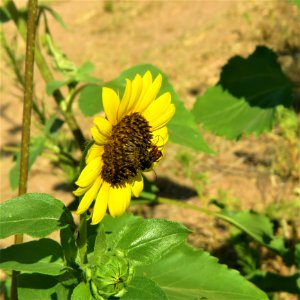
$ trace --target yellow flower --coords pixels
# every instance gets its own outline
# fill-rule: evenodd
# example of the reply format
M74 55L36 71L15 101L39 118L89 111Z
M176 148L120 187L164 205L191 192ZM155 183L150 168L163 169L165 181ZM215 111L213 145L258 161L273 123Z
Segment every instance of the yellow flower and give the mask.
M91 203L95 200L92 216L92 225L100 222L108 209L111 216L116 217L122 215L129 206L132 194L137 198L143 189L143 181L142 172L151 170L162 157L165 145L168 140L168 131L166 125L175 113L175 106L171 102L171 95L168 91L157 98L162 82L162 76L158 75L153 81L151 73L147 71L143 77L136 75L132 82L127 78L124 94L121 100L116 92L110 88L104 87L102 91L103 108L107 118L94 117L94 126L90 129L94 142L86 156L86 165L76 182L78 188L73 192L77 196L83 196L77 210L77 214L82 214L90 207Z

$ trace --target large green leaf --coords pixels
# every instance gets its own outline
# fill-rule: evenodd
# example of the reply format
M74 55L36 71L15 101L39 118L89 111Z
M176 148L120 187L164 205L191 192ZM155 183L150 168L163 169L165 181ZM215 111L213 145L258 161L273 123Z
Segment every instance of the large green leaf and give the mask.
M276 54L266 47L257 47L254 53L245 59L239 56L232 58L223 68L219 85L210 89L202 96L198 98L194 106L193 111L197 122L203 124L205 128L217 134L233 140L244 134L254 133L258 134L271 129L275 114L275 110L277 106L282 105L289 107L292 102L292 84L282 71L278 63Z
M55 288L58 283L57 279L53 276L38 274L22 274L18 276L18 298L21 300L49 300L54 299L50 296L55 293Z
M90 288L88 283L82 282L80 284L76 286L76 287L73 291L71 298L71 300L91 300L96 299L91 295L90 290Z
M30 193L6 201L0 204L0 238L4 238L16 234L27 234L36 237L43 237L55 231L65 227L69 224L72 224L73 220L68 210L64 206L62 202L47 194L39 193Z
M59 275L61 271L64 266L62 250L61 246L58 243L51 239L41 239L37 241L32 241L25 243L13 245L7 248L1 250L0 263L0 268L7 270L11 270L31 272L40 273L48 275Z
M219 264L216 259L205 252L192 249L184 244L174 249L159 261L151 265L139 267L137 269L137 276L144 276L151 279L159 285L166 294L169 300L192 300L196 299L227 300L267 300L268 298L264 293L249 282L235 270L230 270L224 265Z
M189 230L180 224L162 219L151 219L147 220L126 214L121 217L114 219L108 215L103 222L105 231L107 233L107 244L110 249L120 249L125 251L128 258L129 258L136 264L148 264L157 260L172 249L185 241L188 234Z
M97 85L89 85L85 87L81 91L78 102L79 108L84 115L87 116L92 116L97 113L101 112L103 110L101 96L101 87Z
M70 291L67 287L60 283L59 283L58 279L54 276L45 275L36 273L31 274L22 274L18 276L18 299L23 300L63 300L70 299Z
M204 95L198 98L192 110L197 122L202 123L205 128L218 135L223 136L229 139L237 139L243 134L248 134L255 132L258 134L271 129L274 116L274 109L266 109L258 107L251 107L247 101L244 98L238 99L222 89L220 86L209 88Z
M288 276L283 276L281 275L268 272L257 271L256 273L251 276L250 280L257 286L267 292L286 292L295 294L300 295L300 288L297 284L297 280L299 280L300 278L300 274L298 273Z
M150 279L149 278L136 276L133 279L130 283L129 287L128 288L128 292L120 299L125 300L139 300L143 299L160 300L167 300L168 298L165 293L160 287L157 283Z
M274 237L273 232L273 225L269 219L265 216L251 211L243 211L233 212L224 210L216 215L232 224L246 233L263 245L276 252L282 255L286 254L288 250L285 248L283 239Z

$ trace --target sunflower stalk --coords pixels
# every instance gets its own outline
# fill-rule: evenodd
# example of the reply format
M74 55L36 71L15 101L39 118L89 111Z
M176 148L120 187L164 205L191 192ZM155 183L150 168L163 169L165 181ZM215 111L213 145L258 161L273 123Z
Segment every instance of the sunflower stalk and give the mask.
M25 69L24 97L23 110L22 131L21 154L20 166L19 189L19 195L25 194L27 191L28 169L30 136L31 116L32 105L33 87L34 63L35 48L36 30L36 19L38 4L38 0L30 0L28 4L28 14L27 29L26 46ZM12 275L11 296L12 300L18 299L17 290L17 278L18 272L13 271ZM23 242L23 234L19 234L15 236L15 243L18 244Z
M84 149L85 139L81 130L77 123L72 112L66 109L67 105L65 102L65 98L58 88L53 94L54 99L58 106L62 115L63 115L65 120L71 131L79 147L83 151ZM3 3L5 8L9 13L17 28L21 36L25 39L27 34L26 31L26 22L22 18L14 2L10 0L4 0ZM38 47L36 47L35 52L35 61L42 76L46 83L55 80L48 65L46 60L42 54L42 53Z

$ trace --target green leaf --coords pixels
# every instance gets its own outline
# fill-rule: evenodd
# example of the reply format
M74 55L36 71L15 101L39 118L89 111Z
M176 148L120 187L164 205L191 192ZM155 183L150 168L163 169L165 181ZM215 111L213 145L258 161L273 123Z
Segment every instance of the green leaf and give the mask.
M63 28L68 29L68 27L65 23L62 17L55 11L50 7L46 5L39 5L39 9L44 10L50 13L54 18Z
M54 92L63 86L69 83L67 82L69 81L60 81L55 80L48 82L46 85L46 91L47 95L51 96Z
M58 284L57 279L53 276L38 274L22 274L18 276L18 298L21 300L54 300L52 299L64 300L60 298L51 298L55 293L55 289Z
M11 20L11 18L9 14L9 13L5 7L0 7L0 21L1 25L3 23L5 23Z
M85 283L86 282L81 282L80 284L76 286L76 287L73 291L71 298L71 300L92 300L94 299L90 292L89 284Z
M101 257L107 250L106 236L105 233L103 224L101 224L98 229L98 232L95 240L94 251L94 255L97 259L97 257Z
M108 216L103 220L104 227L107 234L107 243L109 248L114 249L120 249L125 251L128 258L132 260L136 265L143 264L148 264L157 260L172 249L185 241L188 234L189 230L179 223L169 221L162 219L151 219L147 220L126 214L116 219Z
M269 272L264 272L258 271L257 273L251 276L250 280L257 286L262 289L266 292L286 292L294 294L300 295L300 288L297 284L297 280L300 278L298 273L288 276L284 276L277 274L276 274Z
M75 239L74 234L74 232L69 225L66 227L61 229L60 232L60 236L61 244L63 251L64 256L66 260L70 266L75 265L75 263L77 255L77 248Z
M168 298L165 293L160 287L157 283L150 279L149 278L136 276L133 279L130 283L129 288L128 286L128 291L122 298L122 300L139 300L143 299L160 300L167 300Z
M42 152L44 148L45 142L45 137L37 137L32 139L32 144L30 145L29 152L29 161L28 163L29 171L38 157ZM17 153L17 159L15 164L13 167L10 171L9 176L11 188L14 190L18 187L19 183L20 165L20 153Z
M197 101L192 110L198 123L202 123L205 128L218 135L226 137L228 139L238 139L243 134L249 134L255 132L259 134L267 130L271 130L274 117L274 109L265 109L258 107L251 107L247 101L243 98L241 99L237 99L227 92L222 90L221 86L217 86L207 90L203 96L197 98Z
M4 238L16 234L27 234L36 237L43 237L55 231L65 227L73 222L70 212L65 208L63 203L60 201L47 194L39 193L29 193L6 201L0 204L0 238Z
M186 245L181 245L170 252L159 261L154 264L136 268L137 276L144 276L151 279L159 285L166 294L169 300L192 300L197 299L228 300L267 300L268 298L264 293L249 282L236 271L228 269L227 266L219 264L216 259L205 252L192 249Z
M82 113L86 116L91 116L102 111L103 110L101 98L101 89L99 86L95 85L91 85L84 87L81 92L79 98L79 108Z
M299 270L300 268L300 243L297 243L295 246L295 256L294 254L295 258L295 264L298 268Z
M41 239L37 241L32 241L20 244L13 245L7 248L1 250L0 264L0 268L7 270L11 270L31 272L40 273L48 275L59 275L61 271L64 266L62 250L61 246L58 243L51 239Z
M250 211L243 211L233 212L224 210L216 215L220 217L243 231L249 235L257 241L263 245L276 252L283 255L289 250L285 248L283 239L274 237L273 232L273 226L270 220L266 216Z
M193 113L198 123L202 123L204 127L213 132L229 139L237 139L243 134L248 134L253 133L260 134L271 129L275 116L276 107L280 105L286 106L290 106L292 102L292 84L282 71L278 63L276 54L266 47L257 47L254 53L245 59L239 56L232 58L223 68L221 75L220 85L209 89L203 96L198 97L193 109Z
M90 73L92 73L94 71L95 67L93 63L89 62L86 62L80 66L76 71L75 75L74 76L75 81L79 82L90 83L99 84L101 81L98 79L91 76Z
M234 96L239 98L244 97L250 105L268 109L274 109L276 106L281 105L288 107L292 104L292 84L282 71L277 59L277 55L270 49L263 46L258 46L254 52L246 59L239 56L233 57L223 68L221 75L220 84Z

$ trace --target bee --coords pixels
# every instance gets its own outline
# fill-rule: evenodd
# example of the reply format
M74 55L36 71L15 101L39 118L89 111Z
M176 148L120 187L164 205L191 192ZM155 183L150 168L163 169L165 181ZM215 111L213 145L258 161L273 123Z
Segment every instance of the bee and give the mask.
M156 145L152 145L151 148L151 149L146 156L144 156L142 161L141 162L141 169L142 171L146 170L150 168L154 162L158 161L162 156L162 151L160 151Z

